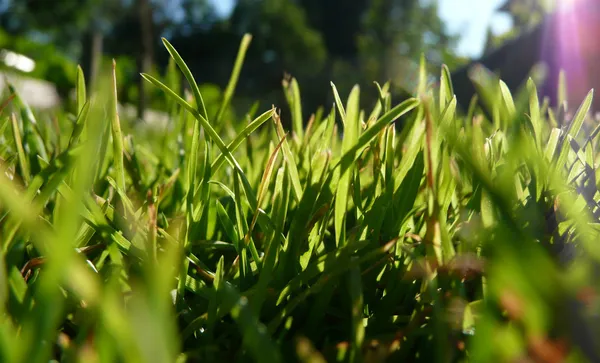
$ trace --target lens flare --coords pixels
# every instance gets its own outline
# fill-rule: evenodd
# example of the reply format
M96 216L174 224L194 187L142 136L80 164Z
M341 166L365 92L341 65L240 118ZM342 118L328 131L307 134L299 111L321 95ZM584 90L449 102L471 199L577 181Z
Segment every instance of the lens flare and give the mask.
M600 0L558 0L553 12L548 18L544 27L544 32L542 44L542 59L551 69L547 85L552 91L556 91L560 71L564 70L566 75L569 97L568 104L573 105L579 103L596 82L593 77L595 72L591 72L589 66L600 54L600 42L598 38L600 34ZM549 92L554 96L557 92Z

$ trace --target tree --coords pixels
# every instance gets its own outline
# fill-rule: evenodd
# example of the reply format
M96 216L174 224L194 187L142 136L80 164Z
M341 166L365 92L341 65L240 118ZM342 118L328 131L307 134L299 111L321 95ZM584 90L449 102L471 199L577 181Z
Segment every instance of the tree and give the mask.
M390 80L399 88L410 87L412 81L406 77L412 74L420 56L423 52L435 69L444 62L453 65L458 61L449 51L454 41L454 37L449 36L437 12L437 5L435 1L412 0L331 0L327 1L315 0L300 0L310 20L310 24L321 32L329 55L329 76L341 83L341 89L349 90L353 82L343 83L349 79L370 86L374 80L382 82Z
M550 6L549 2L544 0L506 0L502 6L497 10L507 14L512 18L513 26L519 33L525 31L538 24L542 20L545 13L549 10Z
M361 60L367 76L373 79L384 81L393 80L398 86L409 87L412 82L406 78L409 69L413 69L422 53L426 56L429 62L437 69L444 61L445 51L453 44L454 38L448 35L439 16L436 2L425 2L418 0L372 0L366 13L358 41Z
M508 41L516 38L522 34L531 30L541 23L546 15L553 10L553 6L554 2L549 0L507 0L496 10L502 14L506 14L511 18L512 26L509 30L501 34L496 35L488 30L484 54L487 54Z

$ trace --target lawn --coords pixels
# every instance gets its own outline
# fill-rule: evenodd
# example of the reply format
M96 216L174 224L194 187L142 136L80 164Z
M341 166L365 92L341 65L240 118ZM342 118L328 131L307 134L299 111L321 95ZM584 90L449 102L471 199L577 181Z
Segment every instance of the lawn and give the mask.
M117 71L105 72L97 89L89 90L79 68L75 104L51 115L34 113L11 88L4 96L0 121L0 247L0 362L198 362L202 361L309 362L577 362L598 360L594 345L597 304L595 270L600 259L600 220L597 188L599 127L589 113L593 91L578 108L550 106L546 100L539 100L533 80L513 95L503 82L490 75L478 80L479 97L469 110L458 110L448 69L443 67L435 84L429 83L422 59L419 88L409 100L392 100L389 83L340 95L332 83L335 105L306 116L301 106L301 87L293 77L282 82L292 119L283 121L278 108L252 108L242 117L231 119L229 111L250 37L242 39L229 83L218 105L205 104L198 84L175 49L163 40L172 60L164 77L143 76L150 84L163 91L171 110L168 124L159 129L136 127L118 115ZM360 95L374 91L380 99L371 109L360 109ZM182 79L191 91L180 93ZM558 94L568 93L562 83Z

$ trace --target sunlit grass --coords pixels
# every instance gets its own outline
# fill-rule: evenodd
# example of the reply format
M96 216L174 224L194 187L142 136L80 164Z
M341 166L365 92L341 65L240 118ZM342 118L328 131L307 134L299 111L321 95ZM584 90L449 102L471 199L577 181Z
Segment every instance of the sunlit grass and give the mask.
M458 108L447 67L442 67L438 87L427 84L423 59L419 93L406 100L393 100L389 83L341 95L332 83L335 104L326 112L308 116L302 114L300 85L292 78L282 85L292 114L291 130L284 129L279 109L252 110L240 120L230 120L224 111L232 101L250 36L242 40L229 84L220 105L206 105L195 79L175 49L164 39L172 61L164 78L146 74L142 77L163 91L171 106L170 126L156 135L146 132L123 134L125 123L117 112L117 75L111 67L96 90L87 90L79 69L74 110L65 110L56 124L30 110L15 93L3 111L0 126L0 243L3 252L0 261L0 362L96 361L151 362L217 361L304 362L342 361L507 362L527 358L542 362L547 357L594 361L593 325L597 304L594 267L599 258L598 128L588 133L581 132L593 99L592 91L570 119L539 100L533 81L515 95L501 82L483 73L478 80L481 98L492 112L484 113L476 106L464 115ZM362 93L377 92L379 100L369 111L359 108ZM182 78L192 90L188 96L176 93Z

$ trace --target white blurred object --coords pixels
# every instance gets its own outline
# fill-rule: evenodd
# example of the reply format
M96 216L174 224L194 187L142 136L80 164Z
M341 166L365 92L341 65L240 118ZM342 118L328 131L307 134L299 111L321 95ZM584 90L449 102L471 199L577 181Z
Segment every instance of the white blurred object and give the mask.
M8 66L16 69L20 71L28 73L33 71L35 68L35 61L27 56L16 53L9 50L4 49L0 51L0 59Z
M23 101L31 107L37 109L41 109L41 110L53 108L59 106L61 102L60 97L55 86L51 83L46 81L31 78L19 75L0 72L0 94L7 90L6 80L8 80L16 89Z

